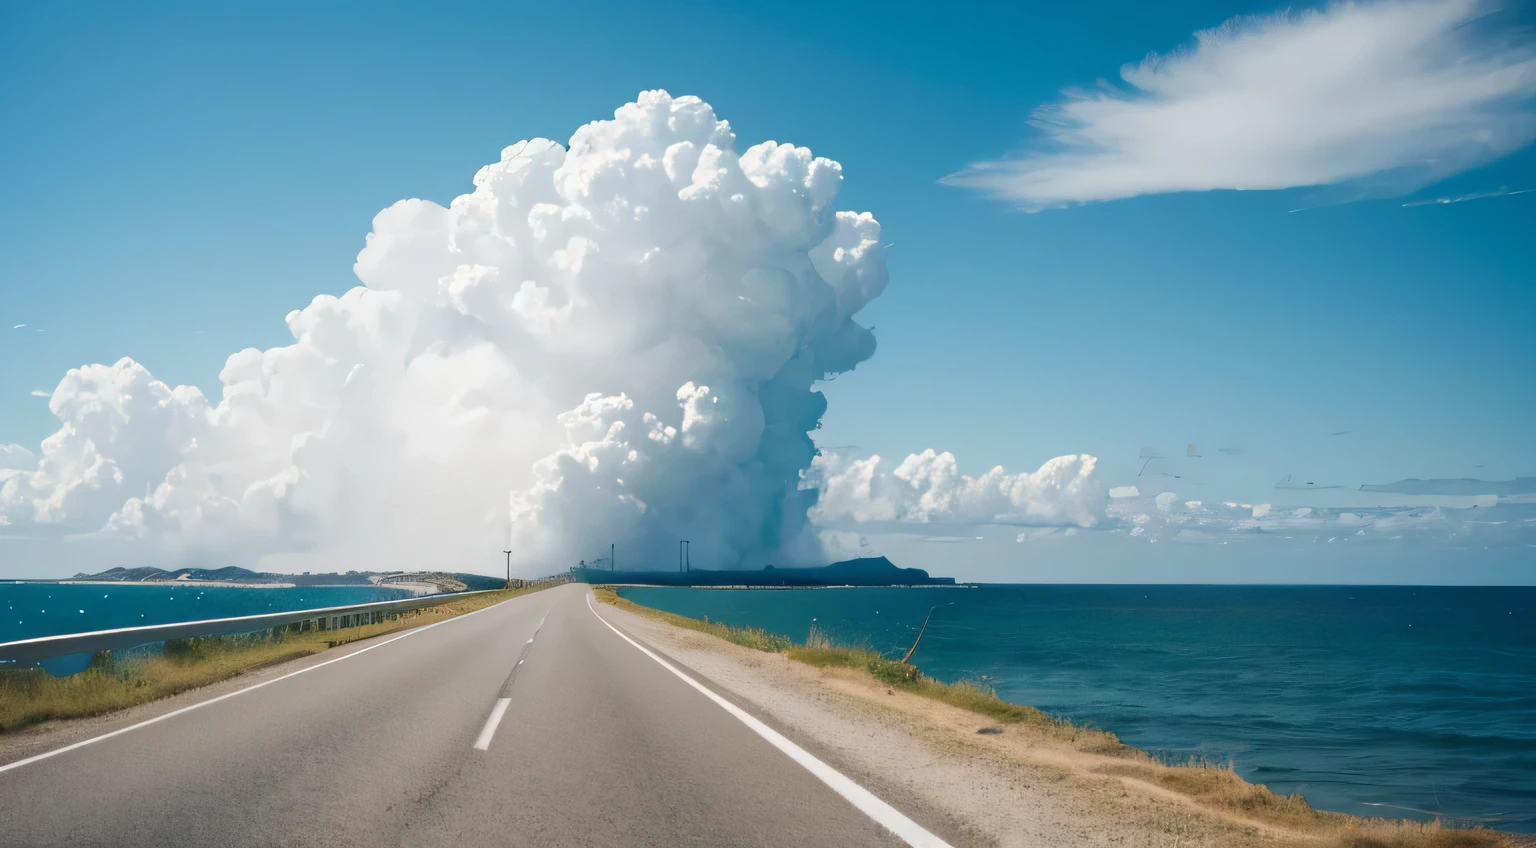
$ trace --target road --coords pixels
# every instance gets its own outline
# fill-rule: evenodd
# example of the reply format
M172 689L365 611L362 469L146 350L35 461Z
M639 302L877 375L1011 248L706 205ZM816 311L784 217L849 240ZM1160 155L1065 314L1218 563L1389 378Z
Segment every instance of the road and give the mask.
M571 585L536 593L402 636L386 637L361 651L70 750L0 770L0 843L9 846L457 846L874 846L944 843L831 768L776 743L744 717L676 672L598 617L585 586Z

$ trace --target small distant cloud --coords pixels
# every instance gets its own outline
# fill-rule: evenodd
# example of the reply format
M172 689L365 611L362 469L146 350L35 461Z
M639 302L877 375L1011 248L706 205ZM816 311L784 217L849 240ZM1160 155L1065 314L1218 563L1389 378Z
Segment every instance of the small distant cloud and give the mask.
M1488 495L1507 496L1536 494L1536 477L1522 477L1504 481L1491 481L1472 478L1441 479L1427 479L1409 478L1390 483L1362 485L1359 491L1408 495L1437 495L1470 496Z
M50 398L53 393L40 389L34 389L29 393L33 397Z
M1294 481L1291 475L1288 474L1274 485L1276 489L1299 490L1338 489L1343 487L1339 484L1322 484L1315 481Z
M13 325L12 329L14 330L26 328L28 325L24 323Z
M1513 196L1531 193L1536 190L1531 189L1517 190L1510 190L1506 188L1493 191L1477 192L1451 197L1445 197L1412 201L1401 204L1403 208L1436 205L1445 205L1483 199Z
M1014 540L1018 543L1047 539L1052 539L1076 535L1077 528L1037 527L1028 529L1017 534Z

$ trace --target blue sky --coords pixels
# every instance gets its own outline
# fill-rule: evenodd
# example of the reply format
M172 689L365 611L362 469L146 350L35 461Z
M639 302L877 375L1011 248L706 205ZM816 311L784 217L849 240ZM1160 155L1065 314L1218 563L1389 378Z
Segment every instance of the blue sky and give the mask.
M877 356L825 387L832 406L817 441L897 457L928 448L955 452L962 471L1029 470L1060 454L1094 453L1107 485L1134 482L1144 446L1180 456L1191 441L1224 466L1199 471L1225 498L1264 500L1282 475L1353 486L1412 477L1506 478L1535 474L1536 360L1536 193L1409 207L1406 202L1536 188L1536 152L1528 147L1403 194L1367 186L1347 195L1319 188L1155 194L1035 212L940 179L1029 144L1033 109L1118 74L1122 64L1191 44L1192 34L1239 15L1272 13L1272 3L984 5L785 4L730 11L694 4L593 6L577 17L555 4L414 4L8 4L0 9L0 111L8 117L0 173L9 201L0 212L0 324L0 371L0 441L34 447L59 425L42 397L70 367L131 356L169 384L195 384L217 400L219 370L232 350L289 343L282 316L320 293L339 294L356 284L351 268L374 213L405 196L445 202L470 189L468 176L513 141L542 134L559 140L651 87L703 97L744 142L789 140L844 164L840 207L874 212L891 247L889 289L861 314L880 340ZM1493 24L1512 32L1536 22L1529 3L1496 13Z

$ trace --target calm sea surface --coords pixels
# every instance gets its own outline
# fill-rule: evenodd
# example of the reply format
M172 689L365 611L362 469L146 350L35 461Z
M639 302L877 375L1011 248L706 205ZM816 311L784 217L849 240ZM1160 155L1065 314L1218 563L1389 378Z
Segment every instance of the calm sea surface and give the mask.
M134 626L209 619L352 604L400 598L406 594L401 590L369 587L237 588L231 587L140 584L87 585L81 584L0 583L0 642L43 636Z
M930 607L941 603L912 661L934 678L985 680L1005 698L1112 731L1125 741L1176 762L1194 757L1235 764L1240 775L1284 793L1302 792L1315 807L1357 814L1445 820L1536 833L1536 588L1432 587L994 586L966 589L729 590L626 588L621 594L647 606L805 638L813 620L839 640L865 643L895 656L907 649Z

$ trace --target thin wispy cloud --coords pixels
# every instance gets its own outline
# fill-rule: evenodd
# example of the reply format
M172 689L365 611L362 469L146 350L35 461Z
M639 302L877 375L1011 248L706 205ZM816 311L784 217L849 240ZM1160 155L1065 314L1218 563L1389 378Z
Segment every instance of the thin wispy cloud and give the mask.
M1041 134L1010 157L978 163L943 179L945 183L977 189L1031 211L1149 194L1220 189L1267 190L1357 182L1382 183L1375 191L1404 192L1489 161L1528 144L1536 134L1536 51L1528 34L1501 29L1482 0L1391 0L1333 6L1325 10L1238 19L1197 34L1192 46L1121 68L1122 85L1105 83L1093 91L1066 91L1063 101L1039 107L1033 122Z
M7 471L30 470L37 467L37 457L28 449L20 445L10 444L0 444L0 471Z
M1536 190L1528 189L1511 191L1507 189L1503 189L1495 191L1479 192L1470 193L1458 196L1427 199L1412 201L1401 204L1405 208L1412 207L1453 204L1476 200L1529 194Z
M22 323L21 324L17 324L12 327L13 330L16 330L25 328L29 325Z
M53 393L40 389L35 389L30 392L30 397L50 398Z

